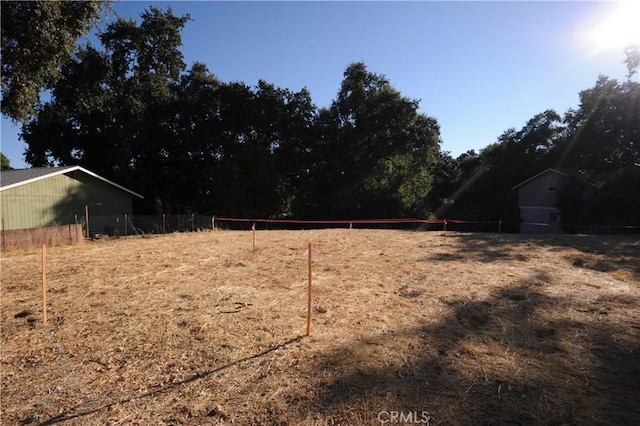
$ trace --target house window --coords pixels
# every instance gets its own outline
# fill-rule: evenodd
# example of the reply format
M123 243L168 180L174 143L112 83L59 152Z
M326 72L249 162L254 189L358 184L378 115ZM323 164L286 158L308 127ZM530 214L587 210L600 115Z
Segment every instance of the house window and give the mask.
M556 192L558 191L558 187L556 186L549 186L548 189L549 192Z
M558 213L554 212L550 212L552 213L549 213L549 223L557 223L558 221Z

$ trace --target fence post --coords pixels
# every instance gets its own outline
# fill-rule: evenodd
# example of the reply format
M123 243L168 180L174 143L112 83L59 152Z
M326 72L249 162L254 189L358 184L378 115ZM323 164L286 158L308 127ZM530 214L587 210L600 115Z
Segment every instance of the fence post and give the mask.
M213 215L211 221L212 227L212 231L215 231L215 215Z
M191 218L191 229L192 227L191 231L194 232L195 228L195 220L194 213L192 213Z
M165 234L166 232L166 214L163 214L162 217L162 233Z
M128 234L128 221L127 214L124 215L125 232L125 236L129 235Z

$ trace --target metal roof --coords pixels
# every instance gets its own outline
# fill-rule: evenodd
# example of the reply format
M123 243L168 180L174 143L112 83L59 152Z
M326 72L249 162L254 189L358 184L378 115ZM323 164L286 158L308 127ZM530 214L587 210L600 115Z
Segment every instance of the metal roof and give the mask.
M6 190L31 183L37 181L49 178L57 175L70 173L75 171L79 171L95 178L126 192L139 198L144 198L143 196L98 175L80 166L66 166L64 167L37 167L25 169L8 169L0 171L0 191Z

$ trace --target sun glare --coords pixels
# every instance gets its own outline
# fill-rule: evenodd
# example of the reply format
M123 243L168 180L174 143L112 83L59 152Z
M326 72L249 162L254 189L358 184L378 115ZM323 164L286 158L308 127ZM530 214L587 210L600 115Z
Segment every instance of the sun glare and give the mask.
M596 51L601 51L609 49L620 49L632 44L640 44L640 1L634 0L620 3L616 11L602 22L603 23L589 33L589 37L595 45Z

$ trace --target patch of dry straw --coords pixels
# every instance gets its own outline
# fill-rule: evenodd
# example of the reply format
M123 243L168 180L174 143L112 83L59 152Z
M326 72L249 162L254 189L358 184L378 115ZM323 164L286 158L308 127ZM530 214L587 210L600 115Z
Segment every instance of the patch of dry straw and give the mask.
M258 231L255 252L250 231L222 231L98 241L79 246L55 247L48 250L49 323L41 324L40 251L8 252L2 259L1 417L4 424L355 424L375 424L392 410L437 424L639 424L640 320L637 309L640 298L639 242L631 237L543 237L471 235L382 230ZM313 335L304 338L306 319L307 260L302 254L308 241L313 244Z

